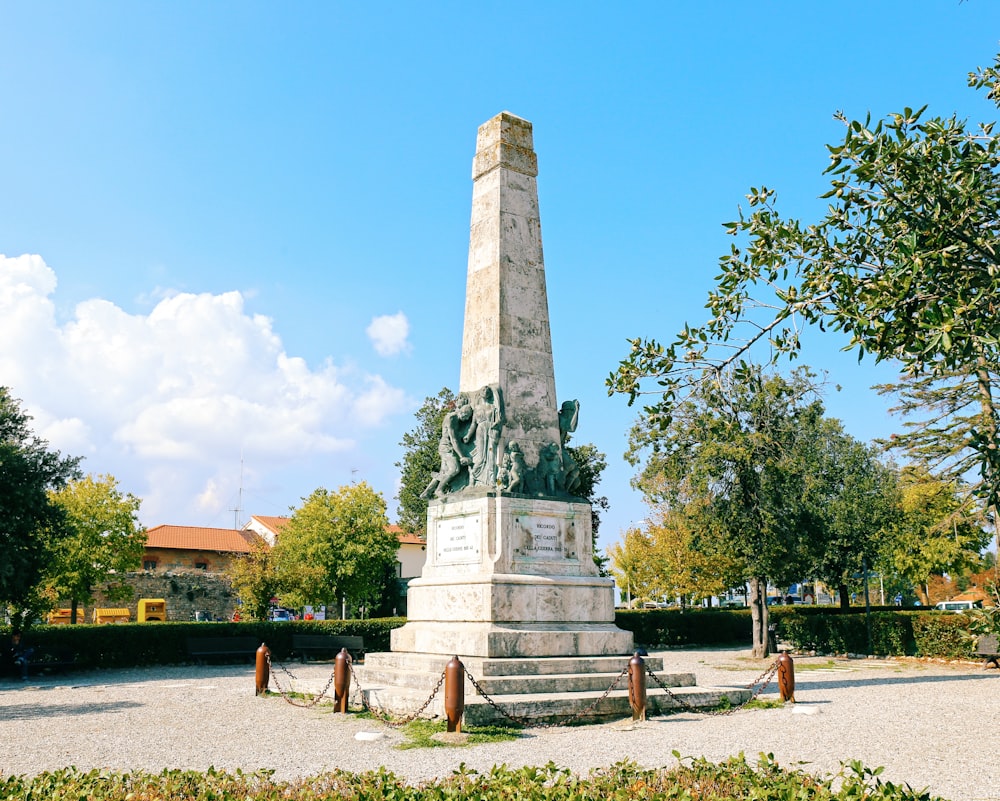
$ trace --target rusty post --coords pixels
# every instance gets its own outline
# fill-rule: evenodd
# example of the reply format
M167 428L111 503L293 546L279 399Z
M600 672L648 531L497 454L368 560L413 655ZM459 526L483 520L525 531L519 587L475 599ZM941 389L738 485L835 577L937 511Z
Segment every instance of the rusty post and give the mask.
M267 693L269 681L269 661L270 651L264 642L256 651L256 661L255 680L256 694L258 697Z
M346 648L342 648L335 658L334 677L334 700L335 712L345 714L348 710L348 702L350 687L350 668L351 658Z
M778 678L779 693L782 701L789 701L795 704L794 691L795 687L794 670L794 663L789 653L782 651L777 658L778 666L777 672Z
M633 712L632 720L646 720L646 672L643 658L637 652L630 660L628 665L629 679L629 702Z
M447 731L460 733L462 718L464 714L465 670L463 664L456 655L447 664L445 670L444 695L444 703L447 722Z

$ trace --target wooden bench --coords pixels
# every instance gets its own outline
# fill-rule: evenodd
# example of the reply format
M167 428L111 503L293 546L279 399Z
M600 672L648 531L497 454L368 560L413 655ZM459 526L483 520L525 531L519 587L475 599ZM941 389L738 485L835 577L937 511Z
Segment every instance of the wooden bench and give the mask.
M27 667L29 674L53 671L63 672L77 664L76 653L66 648L36 649L28 660Z
M256 638L249 636L217 637L187 637L187 649L189 656L200 664L207 658L244 658L252 661L255 659L256 651L260 644Z
M350 636L319 634L292 634L292 653L299 656L300 660L304 663L308 656L318 656L322 655L333 659L342 648L346 648L353 658L358 659L363 658L364 652L363 636Z
M997 635L982 635L978 641L975 653L985 659L984 668L988 668L990 664L1000 668L1000 646Z

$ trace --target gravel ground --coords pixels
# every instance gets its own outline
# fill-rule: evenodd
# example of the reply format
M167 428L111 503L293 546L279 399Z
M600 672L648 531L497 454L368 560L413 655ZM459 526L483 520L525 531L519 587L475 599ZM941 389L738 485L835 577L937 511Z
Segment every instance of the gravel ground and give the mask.
M16 682L0 680L0 774L31 774L73 765L81 769L143 770L182 769L273 770L277 779L301 777L336 768L358 772L382 766L413 781L447 775L461 764L482 771L501 763L512 767L553 763L580 773L628 759L648 767L674 765L673 751L717 761L742 752L754 761L759 753L771 753L780 764L820 774L836 774L842 762L857 759L870 768L885 766L883 778L956 801L1000 801L1000 672L973 663L796 657L796 704L773 709L747 710L724 716L685 713L634 724L630 721L588 726L530 730L516 741L463 747L398 750L403 735L372 720L334 714L322 706L310 709L292 706L278 697L255 698L253 666L195 666L88 672ZM663 652L666 672L694 672L700 686L741 687L754 680L770 662L753 660L744 649L695 649ZM301 688L321 688L333 669L329 663L289 666ZM777 698L776 683L761 697ZM357 739L373 732L377 740Z

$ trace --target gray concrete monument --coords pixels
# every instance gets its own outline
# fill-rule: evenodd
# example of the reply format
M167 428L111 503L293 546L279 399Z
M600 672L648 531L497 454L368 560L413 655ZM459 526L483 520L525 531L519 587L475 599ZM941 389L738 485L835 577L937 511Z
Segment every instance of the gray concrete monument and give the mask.
M574 495L579 481L578 469L564 447L580 416L579 402L557 400L552 354L531 123L504 111L479 127L473 170L474 184L459 398L444 420L439 447L441 467L423 494L430 499L427 523L427 558L421 577L409 582L407 624L391 633L391 653L368 654L362 676L372 701L387 711L405 713L421 706L450 657L457 654L490 694L516 714L543 721L587 709L591 718L626 715L628 705L625 690L605 694L633 650L632 633L616 627L612 580L600 576L593 560L591 503ZM466 721L495 720L496 711L479 698L467 698ZM672 677L676 686L694 686L693 675ZM440 697L425 714L441 713ZM650 659L650 668L660 670L663 660Z
M632 647L632 634L614 626L613 581L599 576L592 557L591 510L588 500L572 496L577 469L563 445L578 421L579 404L570 400L561 406L556 395L536 181L537 167L530 123L504 111L480 127L473 167L473 195L459 401L445 421L441 444L442 468L429 488L427 560L421 578L411 581L408 596L408 624L393 633L392 651L490 657L561 656L627 654Z

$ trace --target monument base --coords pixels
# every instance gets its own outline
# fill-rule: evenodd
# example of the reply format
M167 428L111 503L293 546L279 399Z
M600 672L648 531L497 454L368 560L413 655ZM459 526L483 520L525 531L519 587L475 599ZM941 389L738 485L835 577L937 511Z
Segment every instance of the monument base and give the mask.
M612 624L581 624L574 626L565 624L453 622L449 624L417 621L390 632L392 653L430 654L444 656L460 655L487 658L504 658L629 655L634 643L632 633L618 628Z

